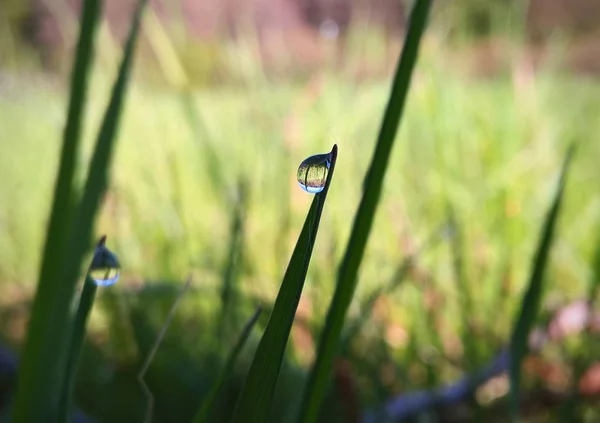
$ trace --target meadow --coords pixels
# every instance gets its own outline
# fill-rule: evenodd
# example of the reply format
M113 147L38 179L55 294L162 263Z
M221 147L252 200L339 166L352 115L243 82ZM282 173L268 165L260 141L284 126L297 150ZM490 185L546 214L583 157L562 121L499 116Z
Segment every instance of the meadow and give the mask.
M166 317L174 297L189 274L193 279L148 373L148 383L156 398L155 422L190 421L199 399L206 395L238 333L257 305L264 307L257 326L263 330L313 196L301 190L296 179L297 166L305 157L339 148L336 168L270 416L275 422L291 422L335 286L336 275L361 197L389 92L392 68L377 76L360 78L330 66L301 79L269 78L245 50L232 51L240 73L234 82L183 87L148 82L139 61L123 111L107 192L102 201L94 238L104 234L122 264L122 277L116 286L100 290L92 316L76 392L77 406L98 421L142 421L145 403L134 376ZM507 345L532 265L532 261L568 146L579 144L570 171L546 274L540 324L561 306L586 297L599 276L594 263L600 227L600 87L596 78L566 73L548 63L530 72L515 58L508 70L493 77L475 77L455 62L456 54L433 32L424 39L358 279L357 290L348 313L335 380L347 376L357 389L361 410L375 409L394 395L443 386L486 365ZM3 340L18 352L23 336L28 304L38 277L67 108L67 89L61 79L7 71L0 79L0 274ZM76 183L82 187L115 69L107 59L100 60L92 76ZM573 388L572 362L591 364L591 334L548 346L544 353L567 374L557 382L535 372L528 374L527 387L545 386L569 396ZM500 380L500 393L491 398L470 395L466 420L460 406L423 417L424 421L489 421L508 391L508 382ZM227 421L260 337L253 332L219 401L218 414L212 421ZM321 421L343 415L338 398L330 392ZM564 404L536 408L530 421L547 421ZM583 406L579 412L582 421L593 421L597 413Z

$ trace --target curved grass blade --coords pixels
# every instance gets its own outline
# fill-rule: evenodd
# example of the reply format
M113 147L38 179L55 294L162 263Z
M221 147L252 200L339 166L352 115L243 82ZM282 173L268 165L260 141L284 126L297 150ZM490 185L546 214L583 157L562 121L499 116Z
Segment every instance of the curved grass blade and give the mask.
M202 423L210 421L210 414L216 398L221 389L223 384L232 372L237 359L261 313L262 309L259 307L244 327L234 347L231 351L219 376L205 399L202 403L192 423Z
M302 291L317 233L322 212L334 171L337 155L337 145L334 145L331 154L330 167L325 187L321 193L316 194L295 247L280 288L268 323L257 349L246 380L237 402L232 422L237 423L256 423L266 421L292 325Z
M71 416L72 398L77 368L86 333L86 328L90 312L94 302L97 289L97 285L92 280L90 276L90 272L88 269L77 308L75 317L72 328L66 364L66 371L63 382L59 407L59 421L65 423L71 420ZM97 244L96 250L103 248L106 241L106 236L103 236Z
M420 41L426 25L427 18L432 0L417 0L411 14L408 31L400 61L394 79L389 101L386 109L374 154L364 182L362 198L354 222L353 227L344 257L338 272L337 285L328 313L325 327L321 335L315 364L311 370L304 392L299 421L306 423L315 421L329 382L333 360L337 349L345 317L356 288L358 272L379 200L384 177L409 88L412 74L417 58Z
M518 421L519 415L519 407L521 372L521 363L527 352L527 345L529 334L537 317L542 294L544 274L553 238L554 229L558 216L563 195L569 165L574 152L574 146L570 146L563 164L558 187L552 205L547 214L538 245L533 261L533 265L528 285L522 299L520 310L513 328L510 345L510 364L509 368L510 386L509 398L510 402L510 410L512 421Z
M56 292L57 285L60 285L60 276L64 254L64 247L68 233L68 224L73 202L73 181L87 94L87 87L93 55L94 40L101 8L99 0L86 0L82 6L81 23L70 84L70 95L66 125L64 129L60 161L36 294L33 304L18 377L18 385L13 414L13 422L43 421L55 408L58 402L59 391L54 388L60 379L60 355L57 350L55 340L65 331L68 306L72 296L60 297ZM63 320L56 323L53 319L57 313L64 316Z

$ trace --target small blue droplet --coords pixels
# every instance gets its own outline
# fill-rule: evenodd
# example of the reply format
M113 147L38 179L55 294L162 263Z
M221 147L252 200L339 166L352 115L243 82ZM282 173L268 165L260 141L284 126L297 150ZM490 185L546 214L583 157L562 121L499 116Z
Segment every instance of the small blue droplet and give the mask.
M307 192L313 194L320 193L324 189L327 179L328 171L329 173L331 155L329 154L321 154L310 156L301 163L298 169L297 178L300 187Z
M101 246L96 249L89 271L89 275L92 281L98 286L109 286L114 284L120 279L120 265L117 256L104 246Z

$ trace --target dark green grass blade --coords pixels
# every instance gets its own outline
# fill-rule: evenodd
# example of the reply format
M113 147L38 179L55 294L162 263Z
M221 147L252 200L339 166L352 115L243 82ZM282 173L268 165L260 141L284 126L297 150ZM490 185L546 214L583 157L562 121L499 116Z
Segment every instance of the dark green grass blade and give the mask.
M89 269L85 278L82 292L80 296L70 336L66 362L66 370L63 381L59 407L59 421L65 423L69 421L71 416L72 398L76 373L83 345L85 338L87 322L94 302L97 289L97 285L91 280ZM102 236L100 240L97 244L96 249L104 247L106 240L106 236Z
M333 175L337 156L337 148L335 144L332 151L331 163L329 172L324 190L315 196L289 263L269 320L256 352L245 383L237 403L232 421L236 423L256 423L266 421L275 389L286 346L302 291L323 208Z
M217 379L206 398L202 403L200 408L193 421L193 423L200 423L209 422L210 414L215 401L224 383L231 374L238 357L261 313L261 308L258 308L254 314L244 327L234 347L231 351L223 368Z
M345 254L338 273L337 285L320 340L315 364L311 370L304 394L299 421L306 423L315 421L328 384L333 360L337 349L345 317L356 287L358 272L379 200L384 177L409 88L412 74L417 58L420 41L426 25L427 18L432 0L417 0L411 15L408 31L400 61L394 79L392 89L373 157L364 182L363 195L354 222L352 231Z
M59 409L59 421L63 423L70 421L70 409L72 405L72 397L78 363L85 337L85 332L90 311L93 305L97 289L97 287L88 274L84 282L84 285L76 313L73 328L70 345L67 357L66 371L61 394Z
M536 319L543 290L543 284L544 274L553 238L554 229L558 216L563 195L569 165L575 149L571 146L564 161L557 190L552 205L547 214L538 245L533 261L533 265L528 285L523 297L519 313L513 328L510 345L510 364L509 368L510 384L510 411L512 420L517 422L519 405L521 376L521 362L526 354L529 334Z
M125 47L117 78L113 86L112 94L101 125L97 139L95 149L84 189L83 197L79 206L68 246L71 261L67 264L65 272L67 281L76 281L82 258L90 243L95 216L107 188L109 172L119 123L122 112L122 106L127 88L130 70L132 64L134 49L146 0L139 0L136 8L128 38Z
M23 384L20 388L26 392L17 397L18 402L14 422L55 421L60 393L64 375L66 350L71 323L69 319L70 307L84 254L89 245L94 219L101 199L106 189L109 168L123 100L126 88L142 12L145 1L141 0L138 4L120 68L98 137L83 195L67 239L65 260L59 261L60 269L49 282L62 281L47 289L42 289L43 283L37 295L43 305L38 315L32 314L32 322L30 328L31 344L25 352ZM56 249L63 249L64 243L51 246ZM38 395L45 398L37 400Z
M52 324L55 314L60 314L68 307L71 297L62 298L57 295L55 290L61 281L62 261L68 230L68 224L73 202L72 192L74 175L86 98L87 86L93 54L94 39L100 12L100 0L86 0L82 6L80 30L70 84L70 98L58 173L39 277L37 290L33 305L21 362L13 418L15 422L43 421L55 408L58 401L57 382L60 378L60 355L55 343L56 334L64 331L65 327Z

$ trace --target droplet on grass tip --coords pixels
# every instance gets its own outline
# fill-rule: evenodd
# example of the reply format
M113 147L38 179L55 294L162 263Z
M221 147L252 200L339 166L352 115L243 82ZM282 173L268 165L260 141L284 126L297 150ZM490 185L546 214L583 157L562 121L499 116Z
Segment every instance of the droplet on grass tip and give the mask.
M331 153L310 156L301 163L298 169L297 176L298 183L302 189L309 193L316 194L322 192L325 186L331 162Z
M99 245L96 249L89 271L89 275L93 282L98 286L109 286L114 284L120 279L120 264L116 255L103 245Z

